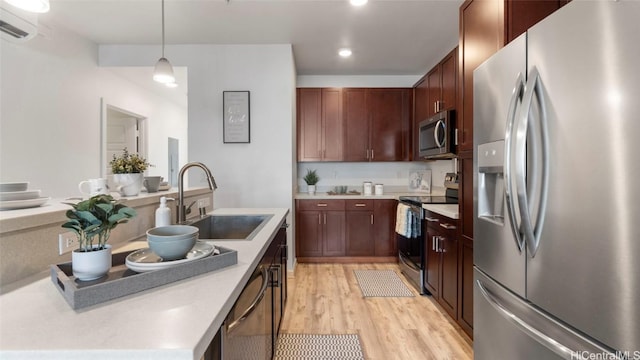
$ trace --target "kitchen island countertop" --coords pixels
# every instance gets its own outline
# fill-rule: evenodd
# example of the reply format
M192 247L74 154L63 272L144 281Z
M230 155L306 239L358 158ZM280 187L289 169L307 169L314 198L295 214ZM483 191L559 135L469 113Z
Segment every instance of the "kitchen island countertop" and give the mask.
M214 244L238 251L238 264L229 267L75 311L69 306L50 279L47 271L15 283L0 296L0 358L5 359L183 359L200 359L245 285L253 269L257 264L285 219L289 209L215 209L213 215L233 214L237 215L268 214L274 215L252 241L213 241Z

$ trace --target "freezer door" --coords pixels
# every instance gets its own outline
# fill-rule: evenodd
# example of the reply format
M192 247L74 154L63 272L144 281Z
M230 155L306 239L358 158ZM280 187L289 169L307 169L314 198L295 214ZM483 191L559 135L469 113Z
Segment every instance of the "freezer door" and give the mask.
M538 360L567 359L585 359L596 358L588 356L600 356L599 359L617 359L625 355L613 352L584 337L560 323L540 312L524 300L492 280L475 267L474 275L474 359L479 360L512 359L534 359Z
M509 203L508 188L510 173L504 162L510 156L504 149L510 138L506 135L520 105L526 73L526 37L523 35L498 52L474 71L474 142L476 146L474 154L474 264L505 286L523 296L525 291L525 272L526 256L521 241L515 238L512 223L517 223L519 219L509 216L518 212Z
M573 1L528 31L528 68L539 72L541 92L546 108L533 111L539 115L546 113L546 131L549 150L547 206L543 213L539 247L535 255L527 260L527 299L553 316L610 347L624 352L640 350L640 239L640 188L637 180L640 176L640 140L640 72L637 67L640 62L640 2L631 0L616 1ZM527 174L531 178L539 174Z

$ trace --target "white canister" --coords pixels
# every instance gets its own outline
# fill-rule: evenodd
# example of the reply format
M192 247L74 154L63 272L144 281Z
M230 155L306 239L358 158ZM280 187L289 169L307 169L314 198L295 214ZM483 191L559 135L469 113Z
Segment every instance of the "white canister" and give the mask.
M372 195L373 187L373 186L372 182L364 182L363 185L363 194L366 195Z
M383 195L384 191L383 190L383 184L375 184L375 195Z

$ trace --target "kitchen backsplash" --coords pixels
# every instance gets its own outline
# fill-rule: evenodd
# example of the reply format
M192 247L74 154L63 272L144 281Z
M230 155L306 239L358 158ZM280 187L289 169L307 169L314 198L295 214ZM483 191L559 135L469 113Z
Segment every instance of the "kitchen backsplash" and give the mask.
M384 192L401 192L408 191L409 185L409 173L414 170L431 169L432 188L439 188L444 187L444 179L446 172L454 172L454 164L452 160L440 160L430 162L391 162L369 163L365 162L359 163L335 162L304 162L298 163L297 174L297 192L306 192L307 186L303 178L309 169L316 170L320 180L317 185L317 192L324 192L332 190L334 186L348 186L350 190L362 191L362 183L367 180L375 184L384 184Z

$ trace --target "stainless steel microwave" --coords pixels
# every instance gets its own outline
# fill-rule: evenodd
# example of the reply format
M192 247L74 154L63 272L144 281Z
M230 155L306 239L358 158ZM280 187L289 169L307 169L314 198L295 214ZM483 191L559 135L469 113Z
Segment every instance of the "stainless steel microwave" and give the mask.
M429 118L420 122L418 127L419 135L418 150L420 158L433 159L446 159L455 157L455 112L451 110L440 112Z

